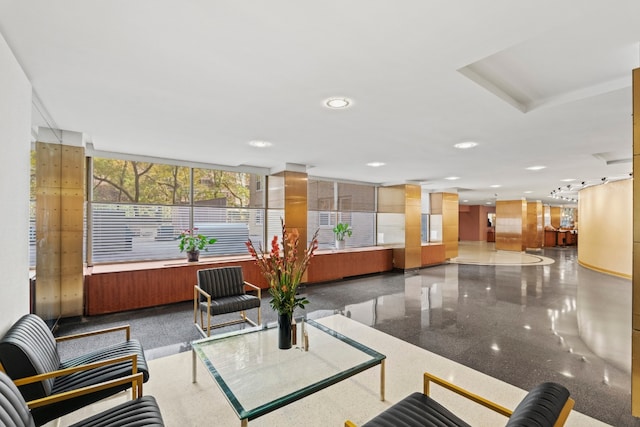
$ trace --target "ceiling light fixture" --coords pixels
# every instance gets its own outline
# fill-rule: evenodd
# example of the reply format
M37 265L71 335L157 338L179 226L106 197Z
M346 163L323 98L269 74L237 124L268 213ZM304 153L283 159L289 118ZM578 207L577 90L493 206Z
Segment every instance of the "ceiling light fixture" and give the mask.
M467 149L476 147L478 144L477 142L469 141L465 142L463 142L455 144L454 147L460 149Z
M536 166L531 166L526 168L527 170L536 171L541 170L546 168L546 166L538 165Z
M366 165L372 167L380 167L385 165L385 163L381 162L371 162L366 164Z
M493 184L495 185L490 185L491 188L498 188L502 186L498 184Z
M325 101L325 105L330 108L335 109L342 109L346 108L351 105L352 101L350 99L343 97L333 97L326 100Z
M457 180L461 178L456 176L451 176L449 177L445 177L446 180Z
M253 140L249 142L249 145L254 147L261 148L265 148L269 147L273 145L271 142L259 140Z

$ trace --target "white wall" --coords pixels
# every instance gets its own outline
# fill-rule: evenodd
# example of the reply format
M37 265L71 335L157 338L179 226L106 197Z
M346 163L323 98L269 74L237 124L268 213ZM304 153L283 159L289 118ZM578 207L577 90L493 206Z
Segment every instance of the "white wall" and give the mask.
M29 275L28 254L30 150L31 106L31 84L0 33L0 151L0 199L2 207L0 211L0 304L0 334L4 333L15 320L29 311Z

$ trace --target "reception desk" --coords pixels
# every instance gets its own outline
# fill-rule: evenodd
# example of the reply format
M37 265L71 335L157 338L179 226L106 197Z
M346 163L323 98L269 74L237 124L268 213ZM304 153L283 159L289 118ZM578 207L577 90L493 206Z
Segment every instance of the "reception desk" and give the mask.
M574 230L545 230L545 235L544 246L546 247L565 246L576 245L578 236L577 232Z

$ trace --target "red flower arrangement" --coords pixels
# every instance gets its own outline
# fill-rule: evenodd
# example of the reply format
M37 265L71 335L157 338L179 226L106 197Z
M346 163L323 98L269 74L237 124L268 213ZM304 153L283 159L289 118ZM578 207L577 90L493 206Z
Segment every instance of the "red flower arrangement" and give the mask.
M309 302L306 298L297 296L297 289L315 251L318 247L317 230L302 257L298 257L299 233L297 229L287 230L282 219L282 252L277 234L272 238L270 251L257 251L250 238L246 243L249 252L259 267L270 286L269 291L272 298L270 302L272 308L280 314L287 314L292 315L296 307L303 308Z

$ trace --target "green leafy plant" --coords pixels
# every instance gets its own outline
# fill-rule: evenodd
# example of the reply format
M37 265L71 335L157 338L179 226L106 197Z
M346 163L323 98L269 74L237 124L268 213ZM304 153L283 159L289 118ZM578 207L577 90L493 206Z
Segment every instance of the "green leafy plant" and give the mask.
M351 237L353 231L350 225L346 223L339 223L334 227L333 232L335 233L336 239L337 240L344 240L346 236L347 237Z
M190 252L197 250L208 250L207 246L216 243L217 239L208 237L197 233L198 228L193 228L182 231L179 237L179 248L181 252L185 251Z

